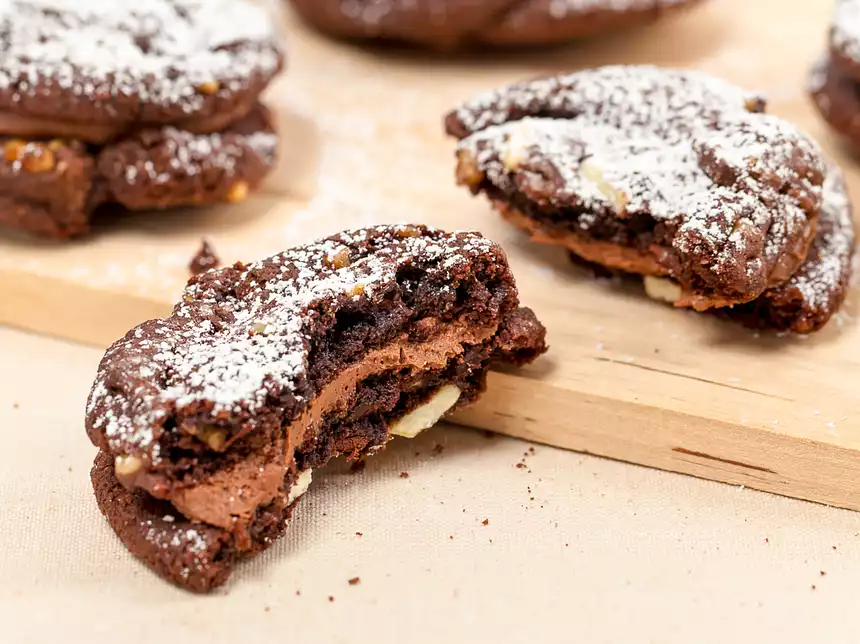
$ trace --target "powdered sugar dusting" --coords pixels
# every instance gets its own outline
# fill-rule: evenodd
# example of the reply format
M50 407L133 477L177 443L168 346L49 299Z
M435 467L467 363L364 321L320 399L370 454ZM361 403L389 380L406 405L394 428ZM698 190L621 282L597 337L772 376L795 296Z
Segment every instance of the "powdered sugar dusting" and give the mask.
M828 173L824 186L821 218L819 223L820 231L816 238L812 255L791 278L785 288L797 288L803 299L805 308L813 310L820 314L831 314L839 305L850 276L855 245L851 205L846 192L841 172L834 165Z
M478 96L454 113L454 130L463 137L460 147L492 184L506 191L517 190L543 206L579 213L575 223L585 232L601 217L630 218L640 214L671 223L677 231L671 244L677 252L713 257L713 275L741 275L765 289L769 271L797 238L805 236L820 204L824 161L818 146L791 124L761 112L762 100L722 81L695 72L666 70L650 67L607 67L516 85Z
M381 226L346 232L307 246L296 248L243 268L211 271L188 287L170 318L146 322L108 349L90 396L87 410L90 427L104 433L113 452L143 454L154 462L158 458L156 441L165 430L166 419L180 414L189 405L198 420L239 418L253 425L256 412L269 400L289 395L304 401L309 394L306 378L311 340L304 327L324 310L335 310L357 297L380 301L396 284L398 270L415 263L445 274L481 255L501 252L494 244L475 233L450 234L407 226Z
M172 172L159 172L150 160L138 166L133 164L126 167L123 175L127 184L133 185L143 178L156 183L168 183L177 171L187 176L195 176L209 169L215 168L223 172L226 180L238 173L238 167L249 150L258 156L265 166L274 166L277 150L278 137L272 132L259 131L247 135L232 131L226 135L220 133L202 134L195 134L170 126L164 126L163 132L165 152Z
M14 103L54 87L91 100L110 111L110 102L118 97L139 96L142 102L164 105L181 105L183 110L190 113L200 108L205 100L196 89L204 83L219 82L224 91L243 89L253 75L272 75L280 63L274 27L265 9L245 0L4 0L0 5L0 14L5 32L0 44L0 90L12 88Z

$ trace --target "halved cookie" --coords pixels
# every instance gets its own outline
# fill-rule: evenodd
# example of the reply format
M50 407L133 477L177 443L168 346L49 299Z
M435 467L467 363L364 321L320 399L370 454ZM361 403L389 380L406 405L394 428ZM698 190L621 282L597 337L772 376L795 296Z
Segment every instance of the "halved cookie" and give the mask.
M413 436L452 409L475 400L484 388L487 370L494 360L523 365L545 351L545 331L529 309L521 308L505 256L498 246L475 233L448 233L419 226L384 226L346 232L250 265L210 271L194 278L169 318L144 323L110 348L101 364L87 407L87 433L101 451L92 475L99 505L126 546L161 575L191 590L205 591L224 581L234 560L266 547L282 529L300 481L338 453L358 457L381 449L393 434ZM192 529L201 537L189 540L173 536Z

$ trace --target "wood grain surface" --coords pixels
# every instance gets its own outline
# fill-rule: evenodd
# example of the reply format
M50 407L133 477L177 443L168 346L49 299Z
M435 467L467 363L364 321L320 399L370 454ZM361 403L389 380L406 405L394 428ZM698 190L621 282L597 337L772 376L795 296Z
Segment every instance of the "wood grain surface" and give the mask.
M0 322L104 347L141 320L166 314L189 276L187 266L205 236L225 261L252 260L341 229L388 222L421 222L448 228L477 229L504 245L518 280L522 302L534 308L548 327L552 353L525 371L491 374L490 390L481 403L454 419L461 423L583 451L860 510L860 425L855 380L860 364L860 335L852 317L853 303L826 330L808 339L759 335L705 315L672 309L645 298L640 284L601 281L571 266L562 251L533 246L493 214L482 199L473 199L453 183L453 144L442 135L441 114L473 93L525 77L611 63L649 63L701 69L769 95L770 111L802 125L845 167L854 199L860 197L859 165L817 117L805 94L807 71L824 49L830 2L798 0L713 0L684 15L652 27L561 49L445 59L391 49L367 51L321 38L283 13L289 58L288 73L272 87L267 99L280 116L284 160L264 191L241 206L201 211L127 215L119 221L103 222L91 238L64 244L37 241L12 233L0 233Z

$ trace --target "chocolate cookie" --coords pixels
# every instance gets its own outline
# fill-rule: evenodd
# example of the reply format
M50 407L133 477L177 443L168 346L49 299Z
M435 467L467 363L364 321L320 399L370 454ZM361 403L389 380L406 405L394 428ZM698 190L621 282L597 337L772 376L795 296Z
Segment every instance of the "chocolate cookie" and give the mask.
M171 124L190 132L211 132L222 128L205 123L207 119L221 120L226 113L234 114L233 121L254 106L260 93L281 67L282 59L268 14L249 0L112 0L7 0L0 7L0 110L6 110L13 119L44 119L44 134L61 136L56 124L104 129L100 136L77 136L96 143L117 138L119 134L140 124ZM0 131L18 135L19 124L12 133L0 126Z
M259 104L254 110L221 132L206 134L194 134L169 126L151 127L138 130L120 140L97 149L75 140L28 141L17 139L0 138L3 154L0 160L0 223L46 236L70 237L88 233L93 212L102 205L115 204L131 210L160 209L228 202L242 202L251 191L258 187L276 161L277 139L267 110Z
M586 260L631 273L670 278L682 289L676 304L701 310L751 302L769 289L785 284L805 259L819 216L826 163L817 145L789 123L764 113L765 101L720 80L694 72L642 67L606 67L511 86L477 97L446 117L447 132L459 139L457 180L475 193L484 192L504 217L530 234L536 241L564 246Z
M501 248L474 233L449 234L419 226L383 226L339 234L253 264L209 271L192 279L181 301L167 319L147 321L112 346L103 358L87 407L86 432L101 451L92 474L98 504L125 545L161 575L191 590L206 591L224 582L235 560L267 547L283 529L291 507L313 470L341 453L355 458L381 449L393 433L412 437L451 409L474 401L484 388L487 369L495 361L524 364L545 351L544 330L530 310L519 307L516 288Z
M834 129L843 135L855 146L860 148L860 0L837 0L832 18L829 41L829 53L814 65L809 79L809 91L822 116Z
M106 202L137 210L240 200L258 184L274 162L276 140L267 111L258 102L259 95L284 64L270 19L261 8L245 0L120 0L108 3L91 0L11 0L0 5L0 138L3 148L0 175L2 189L0 222L40 234L63 237L86 233L93 210Z
M667 13L697 1L691 0L552 0L291 0L292 5L304 19L319 30L341 38L360 39L374 39L412 43L431 48L447 49L487 45L496 46L528 46L553 44L596 35L652 21Z

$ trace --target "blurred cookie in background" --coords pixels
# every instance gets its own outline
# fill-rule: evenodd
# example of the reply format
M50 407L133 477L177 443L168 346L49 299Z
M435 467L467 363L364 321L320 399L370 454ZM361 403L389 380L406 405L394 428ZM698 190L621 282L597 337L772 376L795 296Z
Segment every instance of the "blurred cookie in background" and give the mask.
M349 39L368 39L406 43L442 50L487 46L533 46L557 44L580 38L585 38L653 21L668 13L701 0L289 0L303 18L319 30L333 36Z
M843 135L855 146L860 148L860 0L837 0L832 19L829 38L829 52L814 65L810 77L809 90L818 109L826 121L837 131Z
M109 3L93 0L9 0L0 7L0 223L51 237L69 237L86 233L94 210L109 203L136 210L241 201L259 184L275 162L277 139L268 112L258 98L284 64L272 18L262 6L248 0L119 0Z

